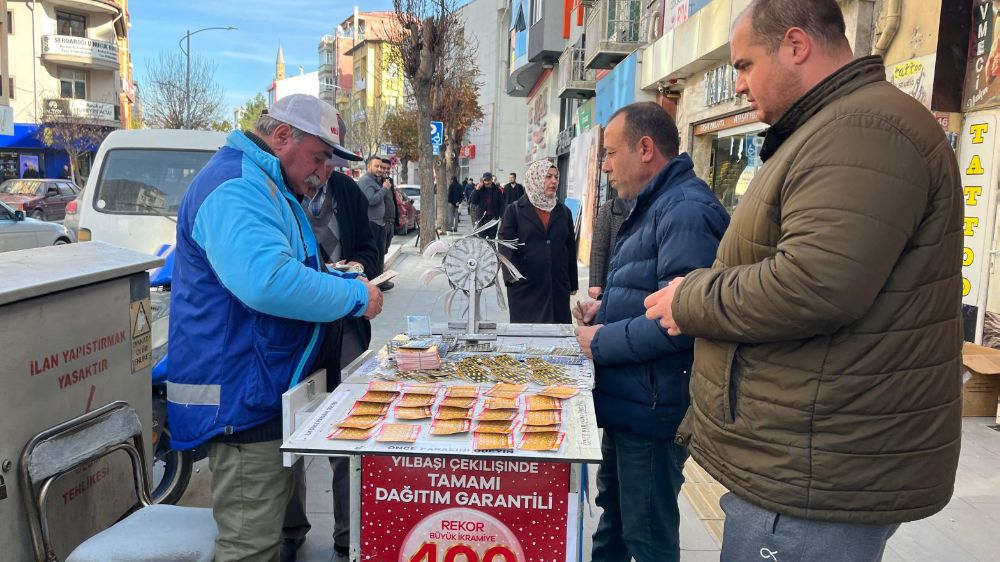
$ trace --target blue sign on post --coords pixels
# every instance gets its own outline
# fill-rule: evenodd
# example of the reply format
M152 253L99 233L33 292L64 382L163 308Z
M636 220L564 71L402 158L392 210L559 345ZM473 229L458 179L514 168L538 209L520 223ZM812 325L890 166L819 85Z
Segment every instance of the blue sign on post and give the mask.
M443 144L444 128L443 122L437 121L431 121L431 141L433 145L439 145Z
M440 149L441 145L439 144L433 144L433 155L435 156L439 156L440 154Z

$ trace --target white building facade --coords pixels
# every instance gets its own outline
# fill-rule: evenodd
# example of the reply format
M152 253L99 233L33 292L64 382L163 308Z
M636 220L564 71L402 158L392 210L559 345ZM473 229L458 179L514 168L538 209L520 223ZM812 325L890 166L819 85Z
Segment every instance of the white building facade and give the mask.
M458 13L468 36L473 37L477 45L476 61L481 73L479 79L482 84L479 93L479 102L484 114L483 122L467 134L467 144L475 147L475 157L462 160L462 175L479 179L484 172L492 172L502 182L506 182L509 173L515 172L522 182L525 164L528 106L524 98L509 97L505 92L509 63L507 24L510 18L507 0L473 0L461 8Z

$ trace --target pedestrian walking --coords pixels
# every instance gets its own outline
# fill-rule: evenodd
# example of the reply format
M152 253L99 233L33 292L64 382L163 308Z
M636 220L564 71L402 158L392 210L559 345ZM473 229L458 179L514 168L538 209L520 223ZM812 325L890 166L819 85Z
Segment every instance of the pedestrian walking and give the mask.
M385 235L382 258L383 263L388 254L392 239L395 233L395 228L398 218L398 208L396 202L395 188L391 177L385 176L382 181L384 204L385 209L384 222L384 235ZM384 292L392 289L395 284L391 281L385 281L378 286ZM383 169L387 174L391 164L390 159L382 159Z
M928 517L944 508L952 496L961 443L962 327L961 317L963 201L959 170L951 144L930 111L888 82L881 57L853 58L841 11L836 0L756 0L738 17L731 36L732 62L738 73L736 88L770 125L760 155L765 162L741 200L713 268L693 271L647 299L647 315L674 334L698 338L691 385L693 403L678 439L687 442L696 461L731 491L721 501L726 514L722 560L759 561L764 551L786 560L881 560L886 542L901 523Z
M616 561L659 562L679 560L679 516L677 497L684 479L682 471L687 455L686 448L672 440L689 403L688 386L694 343L689 337L670 337L662 327L644 317L643 300L676 277L712 264L719 241L730 221L727 213L705 183L694 175L692 158L679 152L678 130L666 110L652 101L628 105L612 115L604 134L605 155L602 167L620 197L635 201L635 208L623 224L612 258L603 300L582 302L573 312L578 321L577 340L584 354L593 359L597 376L593 396L598 425L603 428L602 460L597 473L597 504L604 509L593 539L592 561Z
M367 171L358 182L359 187L369 201L368 218L373 237L376 243L379 255L385 256L386 251L386 242L387 238L385 233L386 207L386 191L383 185L383 178L388 169L380 157L372 156L367 159ZM372 272L376 277L382 273L383 265L380 264L377 271Z
M381 310L382 296L378 288L365 281L323 271L317 244L300 201L314 196L332 172L331 157L352 154L340 145L337 110L313 96L296 94L278 100L267 114L259 117L253 132L232 131L222 147L193 179L180 204L177 219L169 335L172 356L184 359L171 363L167 411L171 424L171 446L182 451L207 444L212 482L213 515L218 527L215 560L222 562L240 560L269 561L278 558L283 518L292 487L292 470L283 467L280 449L282 435L281 394L307 375L326 324L345 317L375 317Z
M478 216L474 215L474 222L478 224L484 224L490 221L501 218L504 204L502 192L494 181L491 172L485 172L482 177L482 182L476 186L471 198L471 204L476 207ZM494 226L481 232L480 236L487 238L496 238L497 226Z
M616 242L619 230L627 217L633 203L616 196L601 205L598 211L592 238L589 271L589 280L588 297L598 299L603 293L603 289L606 285L608 268L612 252Z
M525 187L521 184L517 182L517 174L513 172L509 174L509 179L508 183L504 185L503 190L505 203L505 207L514 204L525 195Z
M449 187L448 196L448 229L454 232L458 232L459 214L459 208L464 194L462 187L458 182L457 177L453 176Z
M526 176L527 194L505 210L498 237L505 240L517 240L520 246L515 250L501 246L501 253L510 260L525 278L517 281L505 272L511 323L571 324L570 297L578 288L575 229L570 211L556 197L559 181L559 170L547 158L530 164Z

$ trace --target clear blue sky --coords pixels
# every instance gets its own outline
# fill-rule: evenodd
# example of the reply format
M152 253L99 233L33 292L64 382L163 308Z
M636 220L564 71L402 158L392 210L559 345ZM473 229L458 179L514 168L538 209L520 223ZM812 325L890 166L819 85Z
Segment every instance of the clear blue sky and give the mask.
M323 34L331 34L337 25L352 14L355 3L345 0L132 0L129 6L131 18L130 43L136 80L144 86L147 61L153 60L162 49L180 54L178 42L187 32L206 27L239 27L237 31L206 31L191 37L191 55L203 56L215 62L217 80L225 93L226 117L231 118L232 110L259 92L264 93L272 81L278 44L283 46L287 75L297 74L299 65L308 73L317 70L318 61L317 46ZM356 3L361 11L392 10L392 0L368 0Z

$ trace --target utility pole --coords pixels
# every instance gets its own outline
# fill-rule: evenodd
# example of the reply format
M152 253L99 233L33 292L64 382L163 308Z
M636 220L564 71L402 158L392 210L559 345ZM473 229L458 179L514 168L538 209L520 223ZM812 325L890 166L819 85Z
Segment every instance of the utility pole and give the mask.
M184 36L178 42L178 46L184 40L185 46L180 48L185 53L186 61L185 95L184 112L184 129L190 129L190 49L190 40L191 36L204 31L213 30L236 30L239 28L230 26L231 27L209 27L203 28L193 31L187 30Z

